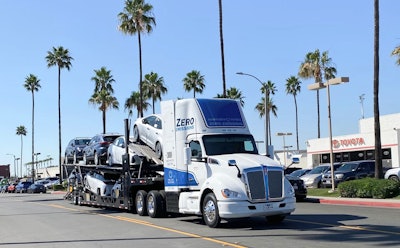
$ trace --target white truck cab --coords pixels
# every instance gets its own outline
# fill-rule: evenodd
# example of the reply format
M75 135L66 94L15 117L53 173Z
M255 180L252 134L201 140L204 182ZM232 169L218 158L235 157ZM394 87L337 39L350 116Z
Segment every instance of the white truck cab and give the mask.
M177 199L173 201L166 200L167 210L172 210L184 214L191 214L202 215L207 225L214 228L219 225L221 219L239 218L254 216L266 216L269 221L281 221L288 215L294 211L296 202L293 188L285 178L283 169L277 162L263 155L259 155L254 138L251 134L238 101L230 99L184 99L182 100L161 101L161 114L163 121L163 142L164 182L167 199Z

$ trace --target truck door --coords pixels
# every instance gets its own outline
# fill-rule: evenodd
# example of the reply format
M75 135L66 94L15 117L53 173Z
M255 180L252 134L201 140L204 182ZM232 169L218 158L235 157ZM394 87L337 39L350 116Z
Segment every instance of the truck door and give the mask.
M198 140L193 140L189 142L189 146L191 150L191 159L188 165L188 180L189 180L188 184L191 190L200 190L202 186L210 174L209 166L207 165L206 160L202 155L203 154L202 149L200 144Z

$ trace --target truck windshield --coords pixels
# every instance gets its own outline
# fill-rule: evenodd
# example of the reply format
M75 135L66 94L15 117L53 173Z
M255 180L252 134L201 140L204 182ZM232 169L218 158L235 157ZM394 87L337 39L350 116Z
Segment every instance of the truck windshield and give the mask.
M243 135L227 134L225 135L209 135L203 136L203 141L207 155L217 155L239 153L243 153L258 154L258 153L253 136L249 135Z

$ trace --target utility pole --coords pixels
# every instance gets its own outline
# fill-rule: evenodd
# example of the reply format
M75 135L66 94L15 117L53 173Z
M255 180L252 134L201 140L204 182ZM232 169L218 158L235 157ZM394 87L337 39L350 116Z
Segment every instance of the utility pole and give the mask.
M365 94L363 94L359 96L360 101L361 105L361 119L364 119L364 107L363 103L365 98Z

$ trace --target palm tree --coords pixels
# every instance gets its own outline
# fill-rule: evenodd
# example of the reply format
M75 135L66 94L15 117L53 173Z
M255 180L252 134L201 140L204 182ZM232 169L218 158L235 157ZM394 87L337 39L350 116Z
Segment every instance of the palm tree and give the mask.
M223 31L223 25L222 6L222 0L218 0L219 4L219 23L220 39L221 57L222 73L223 89L223 93L222 95L225 99L226 95L226 88L225 71L225 67L224 54L224 50Z
M115 80L112 78L111 71L106 69L105 67L102 67L98 70L94 70L95 76L90 79L95 82L95 87L94 92L90 99L89 98L89 102L95 105L99 105L99 110L102 111L102 117L103 133L106 134L106 113L107 109L111 108L118 109L119 107L119 103L117 99L112 95L114 91L112 85Z
M267 101L267 113L268 115L271 111L276 118L278 109L277 107L273 102L272 98L270 96ZM260 118L262 118L265 114L265 97L262 97L260 102L257 104L255 108L259 113ZM268 121L268 126L267 128L269 137L272 137L271 135L271 131L270 118ZM273 144L272 143L271 138L269 140L269 145Z
M322 79L327 80L335 78L336 72L336 68L332 66L332 59L328 57L328 51L325 51L321 54L318 48L314 52L310 52L306 54L304 62L301 63L300 68L298 73L299 77L305 79L314 78L315 83L322 83ZM320 138L320 113L319 94L319 90L317 90L317 116L318 138Z
M301 85L301 83L297 77L293 76L290 76L286 81L286 93L289 94L293 95L295 105L296 123L296 140L297 150L299 150L299 146L298 127L298 114L297 101L296 97L299 92L300 92L301 88L300 83Z
M238 89L236 87L232 87L228 89L227 88L227 92L225 96L218 94L217 94L216 98L223 98L234 99L239 100L241 106L243 107L245 102L244 101L245 96L242 96L242 92Z
M373 82L374 88L374 115L375 149L375 178L382 179L383 177L382 155L381 140L380 124L379 101L379 0L374 0L374 84Z
M135 108L136 108L137 112L137 118L141 117L140 116L140 113L139 106L142 106L144 111L146 111L150 105L148 102L143 102L145 103L140 104L140 93L133 90L129 98L126 99L124 106L125 110L129 110L129 112L128 117L132 115L132 109Z
M19 135L21 139L21 143L20 160L20 174L21 178L23 176L22 173L23 154L23 141L22 136L26 136L27 132L26 128L24 127L26 126L21 125L17 127L16 131L16 135Z
M153 8L153 6L144 2L144 0L125 0L125 6L123 12L119 13L118 17L120 21L119 30L126 34L131 35L138 34L139 58L140 75L139 82L140 101L139 107L140 117L144 116L143 115L143 108L141 103L143 103L142 74L142 60L141 37L141 33L151 33L153 29L153 24L155 27L156 23L155 18L153 17L151 12Z
M261 89L260 89L263 94L265 94L265 90L266 90L267 102L267 111L268 127L267 127L269 135L269 143L270 147L272 144L271 127L270 113L272 109L272 104L270 107L270 105L272 102L270 95L275 95L275 93L277 90L277 89L274 83L269 80L265 83L263 83Z
M34 146L34 109L35 103L34 98L34 94L35 90L36 92L41 88L40 81L35 75L31 74L25 78L25 82L24 87L27 91L30 91L32 95L32 154L32 181L34 181L34 165L33 167L34 161L34 155L35 151ZM21 164L22 166L22 161Z
M143 83L143 88L144 94L147 98L151 98L152 102L153 114L155 113L155 101L157 100L161 100L161 95L166 93L167 89L164 85L164 81L163 77L158 77L157 73L152 72L149 74L145 74L145 79Z
M183 79L185 91L190 92L192 89L193 91L193 96L195 99L196 92L201 93L202 93L205 86L204 82L205 82L204 76L200 74L200 71L192 70L191 72L187 73L185 78Z
M72 65L71 62L73 59L70 55L69 50L65 49L61 46L58 47L54 47L53 46L52 51L48 51L47 54L46 59L48 68L52 67L53 66L57 66L58 70L58 108L59 136L59 164L60 178L60 182L62 182L63 178L63 174L61 168L61 162L62 164L61 157L61 69L66 69L69 71Z
M400 66L400 46L398 46L392 51L391 55L393 56L397 56L396 64Z

